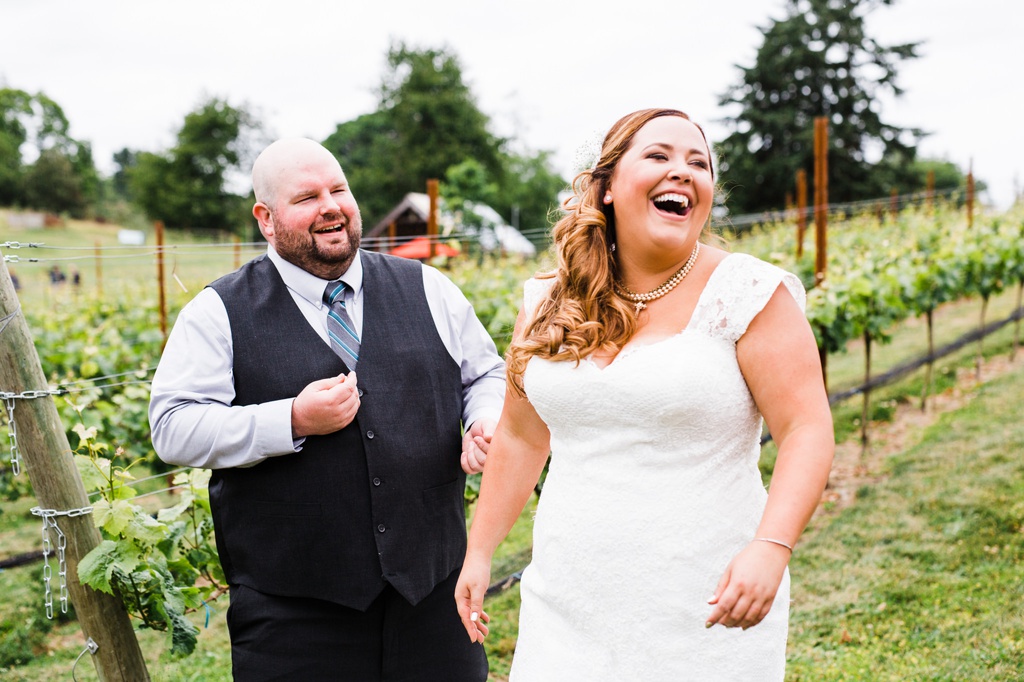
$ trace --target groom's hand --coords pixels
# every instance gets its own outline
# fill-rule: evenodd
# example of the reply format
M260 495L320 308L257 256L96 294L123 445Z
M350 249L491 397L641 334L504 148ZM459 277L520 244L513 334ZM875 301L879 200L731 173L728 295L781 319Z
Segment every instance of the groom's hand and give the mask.
M479 419L471 425L470 429L465 434L462 445L461 463L465 474L479 473L483 471L484 466L491 441L496 425L493 420L485 419Z
M342 375L312 382L303 389L292 403L292 433L295 438L333 433L340 430L352 422L359 408L359 399L356 374L352 372L347 375Z

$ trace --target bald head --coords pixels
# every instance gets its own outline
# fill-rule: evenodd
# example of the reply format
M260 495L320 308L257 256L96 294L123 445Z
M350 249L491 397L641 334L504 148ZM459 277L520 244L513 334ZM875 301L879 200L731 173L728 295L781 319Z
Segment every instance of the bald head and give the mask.
M330 151L314 140L296 137L277 140L264 149L254 163L252 171L252 182L256 201L272 207L277 200L277 190L283 178L293 176L302 169L310 165L327 163L337 167L340 172L340 164Z

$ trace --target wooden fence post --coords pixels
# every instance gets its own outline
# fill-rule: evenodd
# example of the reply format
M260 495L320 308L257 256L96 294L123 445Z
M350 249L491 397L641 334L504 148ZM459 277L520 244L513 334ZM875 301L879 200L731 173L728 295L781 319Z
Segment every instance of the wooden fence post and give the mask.
M0 392L22 396L34 392L44 392L38 397L12 398L16 406L11 417L11 428L17 432L17 449L40 507L45 510L64 512L89 508L89 501L74 462L70 446L52 396L48 394L45 375L6 266L2 264L0 271ZM150 678L129 617L119 599L83 585L78 581L77 568L81 559L101 542L101 536L89 514L75 516L59 515L51 518L66 538L64 554L68 594L85 637L98 645L91 658L101 681L145 682Z
M96 287L97 295L101 297L103 292L102 279L102 262L101 245L99 240L96 240L94 249L95 259L95 267Z
M157 251L156 255L157 261L157 279L159 310L159 324L162 337L161 352L166 344L168 334L167 327L167 314L164 269L164 223L161 221L155 221L155 231Z
M803 256L804 244L807 222L807 175L805 169L799 169L796 173L797 240L796 253L797 260Z
M438 179L427 179L427 191L429 199L429 211L427 219L427 233L429 244L429 257L432 260L436 254L436 245L438 230L437 214L438 196Z
M973 227L974 204L975 184L973 172L973 159L971 159L966 180L966 216L968 229Z
M935 174L934 170L928 170L926 177L926 207L927 215L931 216L933 213L935 186Z
M826 277L827 257L828 190L828 130L826 117L816 117L814 124L814 216L816 232L815 284L820 285ZM827 391L827 352L823 346L819 351L823 379Z

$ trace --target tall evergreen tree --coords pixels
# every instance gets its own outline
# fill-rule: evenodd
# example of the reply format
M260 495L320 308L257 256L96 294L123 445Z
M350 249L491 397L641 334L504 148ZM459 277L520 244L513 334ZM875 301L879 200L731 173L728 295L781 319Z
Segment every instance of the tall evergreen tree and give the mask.
M918 189L919 177L910 169L916 154L916 144L924 133L916 128L905 129L882 122L879 97L886 92L898 97L903 92L897 82L897 67L902 60L916 58L919 42L883 46L866 34L864 17L881 5L891 5L894 0L787 0L786 16L762 29L764 40L751 67L741 67L742 82L729 88L719 101L722 106L739 110L735 117L724 119L732 131L717 147L726 204L732 214L784 208L786 193L792 194L796 170L805 169L812 177L813 161L814 118L822 116L829 120L829 202L842 202L887 196L893 187L904 193Z
M403 157L402 167L394 169L406 183L422 185L427 178L443 178L450 167L472 158L487 170L492 180L499 181L503 172L499 150L505 141L489 133L490 120L477 106L468 86L463 82L462 68L457 57L446 49L412 49L403 44L391 46L387 57L388 69L380 90L381 108L387 112L395 133L395 141Z

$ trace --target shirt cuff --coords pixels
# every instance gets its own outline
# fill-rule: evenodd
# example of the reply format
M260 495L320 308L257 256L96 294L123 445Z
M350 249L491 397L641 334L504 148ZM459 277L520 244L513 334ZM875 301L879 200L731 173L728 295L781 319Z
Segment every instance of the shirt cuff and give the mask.
M256 428L255 433L255 452L265 453L268 458L298 452L305 438L294 439L292 435L292 424L291 417L294 398L287 398L258 405L255 417Z

